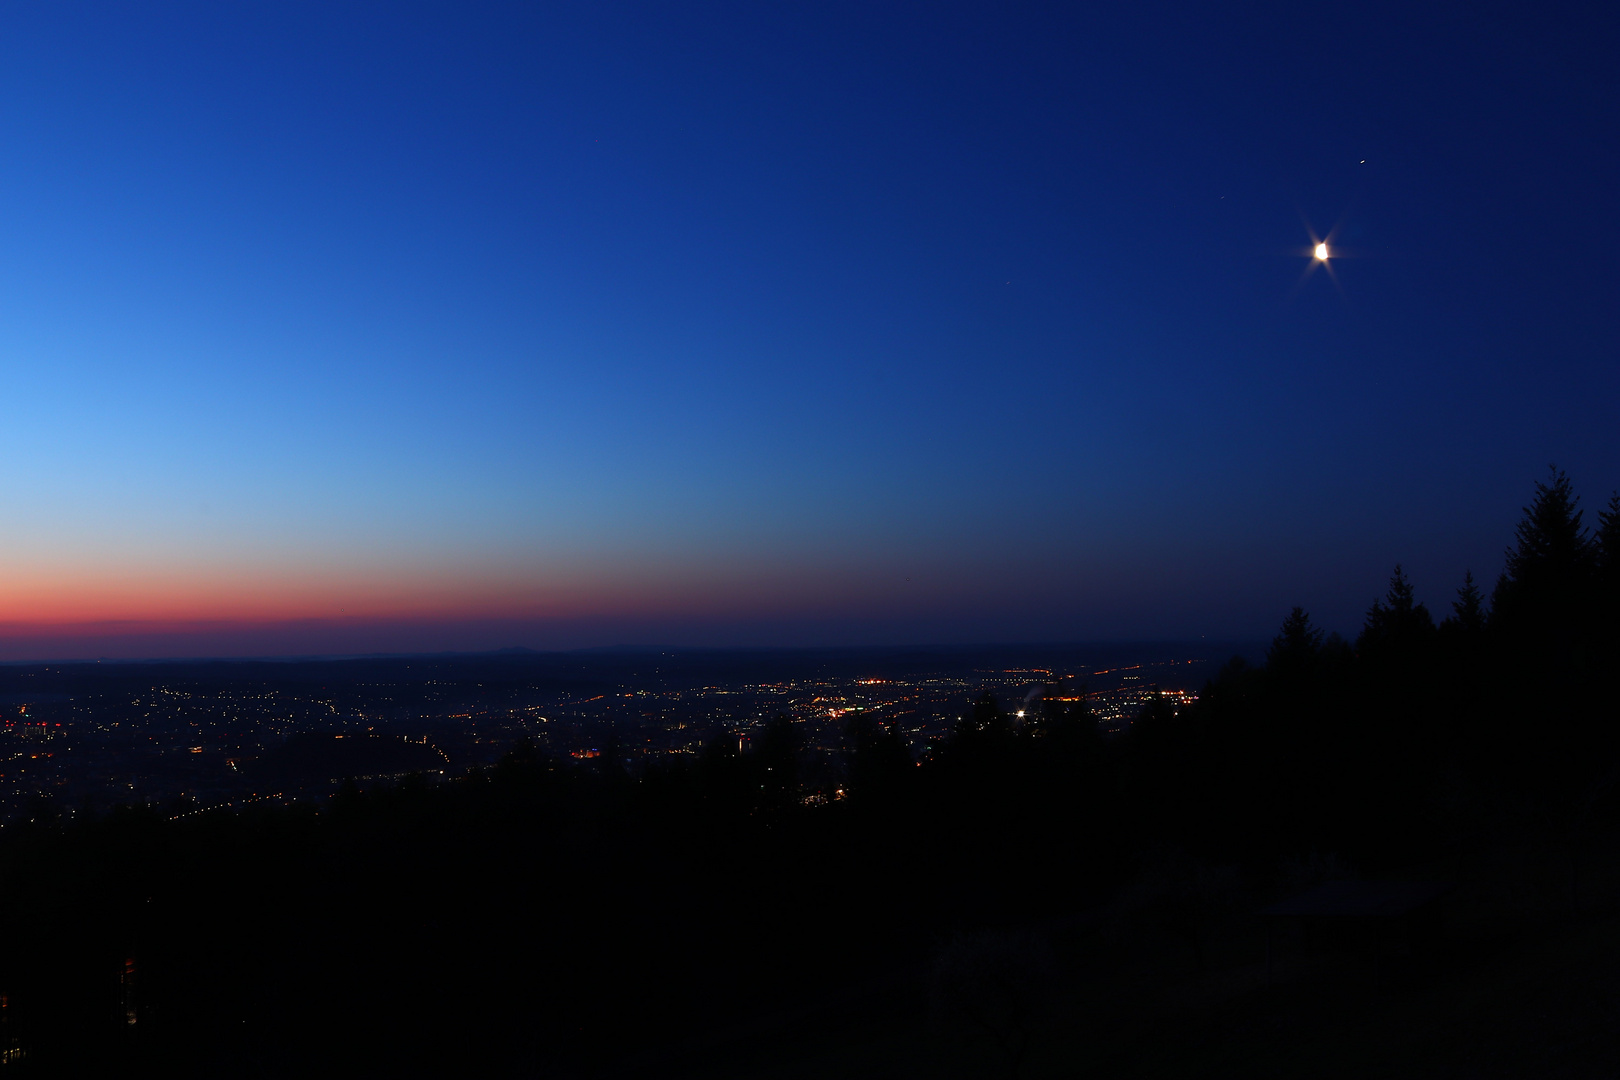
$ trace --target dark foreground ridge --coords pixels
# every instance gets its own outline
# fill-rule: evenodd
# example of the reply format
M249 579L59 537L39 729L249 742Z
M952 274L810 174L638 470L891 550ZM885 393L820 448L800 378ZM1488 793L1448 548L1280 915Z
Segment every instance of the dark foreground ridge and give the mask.
M1233 660L1192 699L1158 695L1118 734L1104 734L1086 696L1055 687L1007 709L982 693L948 734L919 750L882 714L842 716L848 746L830 791L796 722L764 723L746 749L722 727L685 759L670 754L629 769L615 748L579 758L520 739L492 765L437 784L420 773L364 789L351 780L325 800L180 816L146 805L6 827L0 845L0 910L9 929L0 963L0 1048L18 1075L288 1076L314 1074L552 1076L1593 1076L1620 1070L1612 955L1620 933L1620 739L1614 692L1620 609L1620 501L1588 532L1565 478L1539 486L1489 601L1469 579L1438 624L1398 568L1355 642L1323 637L1296 608L1259 666ZM1316 920L1271 905L1347 879L1389 884L1331 889L1314 895L1414 895L1433 882L1434 924Z

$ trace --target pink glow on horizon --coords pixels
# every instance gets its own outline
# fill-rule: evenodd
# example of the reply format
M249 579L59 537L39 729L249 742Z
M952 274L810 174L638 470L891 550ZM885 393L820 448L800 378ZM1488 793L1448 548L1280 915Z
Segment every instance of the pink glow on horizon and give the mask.
M596 566L513 567L361 566L298 570L286 565L201 566L185 572L170 566L95 570L34 564L0 572L0 659L261 655L494 648L513 644L555 648L645 640L701 642L707 626L725 640L752 641L747 625L923 617L971 599L960 586L944 603L936 582L869 567L662 566L612 569Z

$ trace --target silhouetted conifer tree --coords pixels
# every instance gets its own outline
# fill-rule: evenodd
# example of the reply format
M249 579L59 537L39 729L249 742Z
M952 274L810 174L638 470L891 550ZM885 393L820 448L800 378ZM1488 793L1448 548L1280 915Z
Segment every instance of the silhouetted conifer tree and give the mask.
M1363 655L1384 653L1396 655L1409 655L1411 651L1420 647L1435 628L1432 618L1424 604L1416 602L1413 588L1402 567L1398 563L1394 569L1386 595L1382 600L1375 600L1368 612L1356 646Z
M1553 466L1548 482L1537 482L1535 495L1516 530L1516 544L1505 553L1505 567L1493 593L1492 618L1516 636L1533 635L1550 644L1563 645L1578 632L1590 607L1597 551L1582 521L1583 513L1568 476Z
M1474 579L1471 571L1465 571L1464 583L1457 591L1457 597L1452 604L1452 614L1448 616L1442 625L1452 631L1466 635L1476 635L1484 629L1487 617L1482 593Z
M1394 568L1385 597L1372 603L1355 646L1361 662L1359 697L1364 709L1375 709L1383 724L1401 733L1398 752L1367 737L1365 718L1356 718L1324 740L1319 757L1338 788L1341 804L1353 806L1360 825L1341 815L1334 828L1340 834L1358 828L1385 857L1396 847L1411 847L1425 821L1424 798L1432 788L1446 728L1435 713L1438 630L1426 606L1416 601L1414 589L1400 564Z
M1285 619L1278 634L1273 640L1267 654L1267 667L1272 674L1287 677L1306 676L1314 670L1323 639L1323 632L1312 625L1308 612L1296 605Z
M1613 765L1619 734L1604 669L1614 665L1599 640L1602 610L1598 589L1603 540L1593 538L1583 524L1580 501L1565 473L1553 466L1548 481L1536 484L1535 495L1517 528L1515 545L1506 552L1505 568L1494 591L1490 619L1495 663L1505 679L1488 715L1497 788L1516 791L1540 821L1561 821L1580 813L1580 793Z

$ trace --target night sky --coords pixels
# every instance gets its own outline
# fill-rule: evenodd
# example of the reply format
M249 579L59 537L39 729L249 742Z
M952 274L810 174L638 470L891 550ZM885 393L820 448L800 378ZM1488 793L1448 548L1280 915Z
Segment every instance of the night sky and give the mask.
M1347 634L1400 561L1429 605L1443 610L1466 568L1491 581L1534 481L1563 466L1594 512L1620 482L1618 32L1607 6L818 4L8 5L0 15L0 657L230 655L644 644L781 645L1268 637L1293 603Z

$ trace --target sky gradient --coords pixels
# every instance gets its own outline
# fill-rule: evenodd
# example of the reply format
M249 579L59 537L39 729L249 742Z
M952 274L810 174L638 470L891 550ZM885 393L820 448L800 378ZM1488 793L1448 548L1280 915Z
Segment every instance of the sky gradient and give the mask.
M0 657L235 655L646 644L742 645L1266 637L1296 602L1348 634L1398 560L1433 607L1444 607L1466 568L1490 580L1533 482L1557 461L1595 509L1620 482L1620 279L1611 220L1620 180L1620 33L1599 5L1539 8L1122 5L1118 12L1018 5L13 5L0 12L0 507ZM1309 245L1331 231L1333 273L1310 272Z

